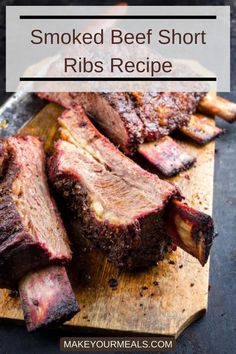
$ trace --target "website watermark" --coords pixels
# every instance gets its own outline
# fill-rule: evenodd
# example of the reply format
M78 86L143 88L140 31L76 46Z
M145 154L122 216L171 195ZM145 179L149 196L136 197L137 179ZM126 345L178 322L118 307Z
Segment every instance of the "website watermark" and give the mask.
M83 352L103 352L107 352L111 351L115 352L124 351L131 352L129 351L152 352L160 351L163 352L174 352L176 349L176 341L174 337L98 337L85 337L64 337L60 339L60 350L66 352L74 352L78 351Z

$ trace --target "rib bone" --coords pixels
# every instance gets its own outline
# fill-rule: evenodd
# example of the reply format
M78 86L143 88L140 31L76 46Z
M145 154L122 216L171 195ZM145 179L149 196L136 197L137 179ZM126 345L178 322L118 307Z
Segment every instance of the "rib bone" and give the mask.
M175 199L174 198L168 211L168 229L169 235L177 246L178 246L188 253L197 258L202 265L206 263L212 243L213 239L214 232L214 228L212 218L208 215L194 209L180 201Z
M230 123L234 122L236 119L236 104L216 95L208 93L199 103L198 106L199 111L209 115L216 115L220 117Z

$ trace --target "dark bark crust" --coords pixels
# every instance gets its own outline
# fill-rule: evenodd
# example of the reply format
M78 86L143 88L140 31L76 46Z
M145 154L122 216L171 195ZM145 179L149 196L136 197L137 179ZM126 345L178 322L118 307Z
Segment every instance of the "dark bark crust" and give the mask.
M112 92L114 93L104 93L102 94L108 103L118 113L120 118L123 122L123 124L127 132L128 139L126 146L120 147L127 152L131 154L137 150L137 146L144 142L145 138L145 128L138 112L135 108L135 103L129 93L118 93ZM94 117L94 118L96 122L96 117Z

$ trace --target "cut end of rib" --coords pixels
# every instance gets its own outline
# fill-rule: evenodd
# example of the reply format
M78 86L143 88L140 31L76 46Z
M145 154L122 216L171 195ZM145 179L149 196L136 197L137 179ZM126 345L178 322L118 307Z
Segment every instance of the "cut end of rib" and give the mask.
M79 307L66 272L65 267L55 266L51 266L37 272L30 273L20 281L19 288L20 298L27 328L28 331L31 332L42 327L50 324L61 323L71 318L79 311Z
M212 218L208 215L190 207L182 202L174 199L172 202L168 212L168 217L167 221L168 225L168 233L174 243L185 251L193 256L198 259L203 267L207 262L214 235L214 227Z
M182 171L190 168L196 161L196 157L186 151L183 147L168 136L165 136L157 141L148 143L140 144L138 152L155 167L166 177L170 177L175 175Z
M209 118L203 115L197 114L196 115L192 115L190 116L190 120L187 126L184 126L180 128L180 130L183 134L187 136L197 143L201 145L204 145L211 141L215 138L224 133L224 130L220 128L213 125L212 124L212 119Z

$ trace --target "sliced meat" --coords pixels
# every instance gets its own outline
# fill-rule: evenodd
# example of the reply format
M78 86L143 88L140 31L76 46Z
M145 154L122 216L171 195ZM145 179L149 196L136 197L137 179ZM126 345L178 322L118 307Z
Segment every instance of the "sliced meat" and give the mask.
M167 93L147 92L143 93L139 92L132 92L130 95L135 103L135 108L137 113L143 122L145 128L144 133L144 141L152 141L158 139L163 136L167 135L178 127L181 127L188 124L190 112L195 111L199 100L201 96L196 94L188 93Z
M45 172L45 156L42 144L37 138L30 136L23 137L11 137L6 140L1 142L0 146L1 156L4 156L2 174L0 181L0 287L11 287L16 285L20 279L30 271L51 264L66 264L71 258L71 253L66 232L55 204L50 195Z
M177 189L171 184L144 170L127 157L126 157L95 129L85 114L82 108L77 107L76 110L65 111L59 119L59 123L61 127L61 139L55 144L54 153L49 162L49 175L52 182L59 194L64 197L68 207L77 221L78 225L78 237L82 236L87 237L99 248L105 253L112 262L127 269L148 266L163 258L165 254L177 245L188 251L204 265L207 259L214 232L213 223L211 217L194 209L176 200L181 198ZM189 226L185 234L181 228L183 224ZM168 227L175 220L176 228ZM185 244L191 243L191 251ZM173 209L173 213L169 214L169 209Z
M190 120L187 126L180 127L180 131L185 135L189 137L197 143L201 145L207 144L209 142L220 135L224 132L224 130L211 124L211 119L203 115L197 114L190 116Z
M40 97L57 103L67 108L75 108L78 104L83 106L87 112L89 112L108 137L127 154L131 154L137 151L139 145L146 141L152 141L163 136L168 134L178 127L181 127L187 124L189 120L189 114L194 112L200 99L204 96L204 94L192 93L159 93L155 92L147 93L134 92L130 93L96 93L86 92L84 93L38 93Z
M32 331L49 324L62 323L75 315L79 311L79 307L66 272L65 268L61 266L52 266L29 274L20 281L19 288L20 298L26 324L28 331Z
M54 153L49 162L49 176L56 189L65 199L68 206L77 220L79 232L93 241L96 246L103 250L110 260L119 266L130 268L141 267L153 264L164 257L165 253L171 248L172 242L166 231L164 216L166 204L174 196L179 196L177 189L171 184L144 170L127 157L126 157L95 129L81 108L77 107L77 109L64 112L59 121L62 128L61 133L63 140L59 140L55 146Z
M138 152L147 160L154 166L166 177L170 177L175 175L182 171L187 169L191 167L196 161L196 157L186 151L186 149L176 142L171 138L169 136L165 136L154 142L150 142L146 143L140 145Z
M72 108L82 104L87 112L93 115L97 122L107 135L113 142L127 153L132 153L138 145L144 141L143 130L144 129L143 124L135 112L134 105L128 94L122 93L105 93L103 94L99 93L87 92L85 93L38 93L39 97L43 98L61 105L66 108Z

